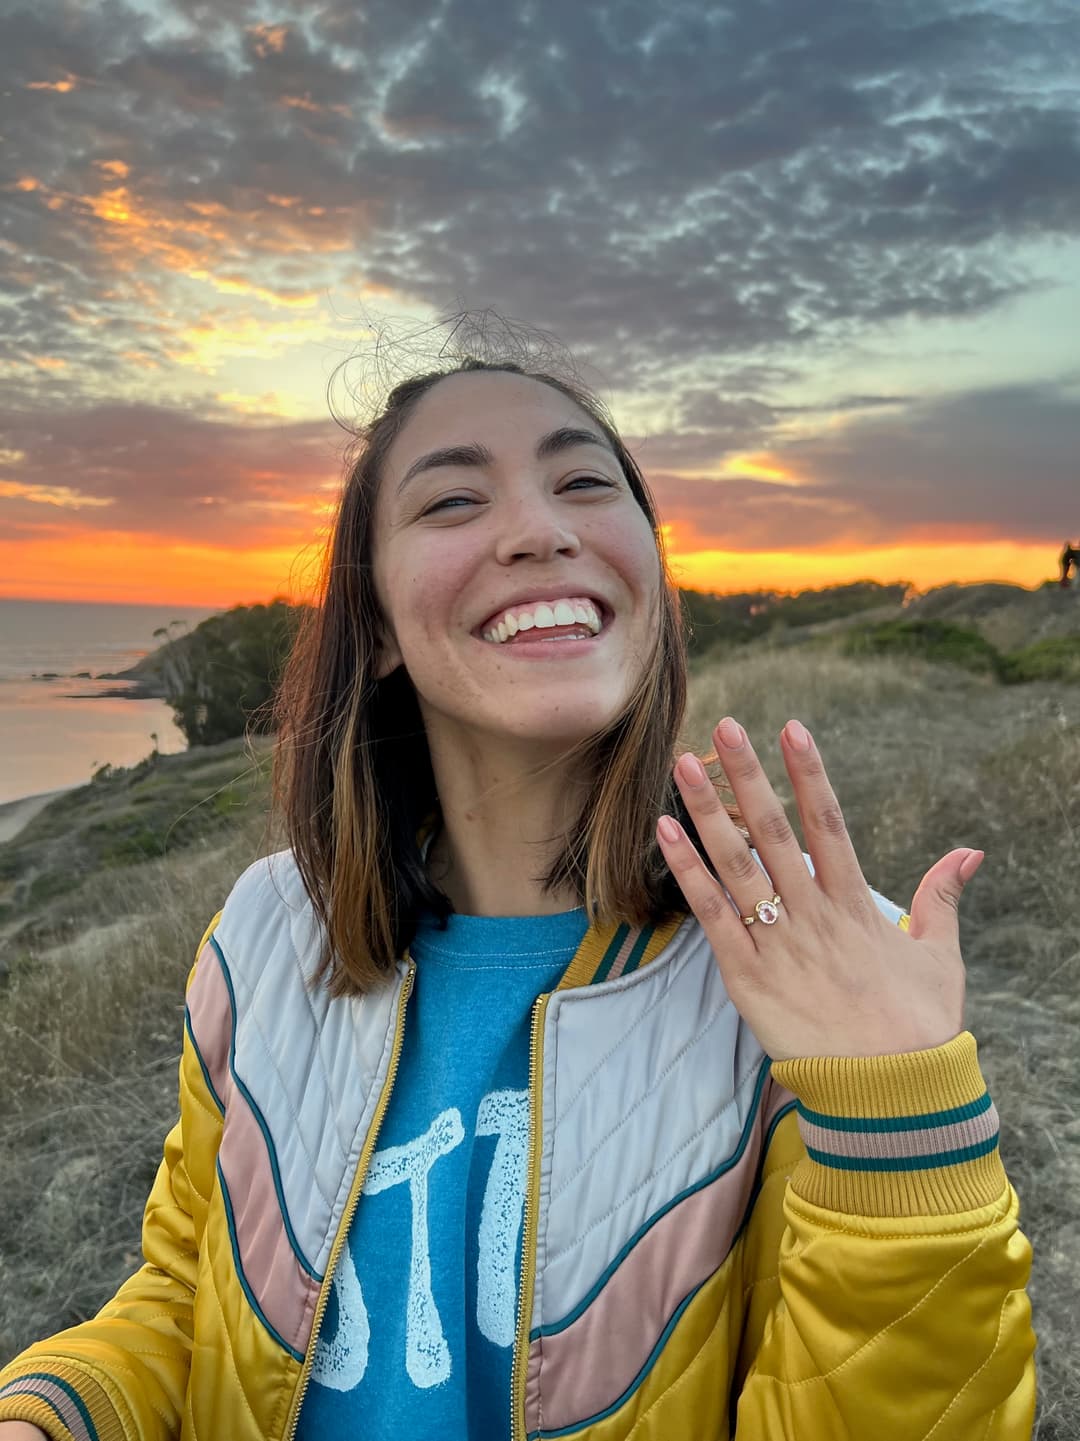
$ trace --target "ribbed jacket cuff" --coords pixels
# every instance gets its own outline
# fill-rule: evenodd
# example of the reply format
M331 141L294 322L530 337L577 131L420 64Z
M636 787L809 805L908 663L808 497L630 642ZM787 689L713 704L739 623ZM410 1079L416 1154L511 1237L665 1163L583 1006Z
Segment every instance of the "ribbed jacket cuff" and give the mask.
M998 1119L979 1066L975 1038L966 1031L945 1044L929 1050L871 1057L812 1057L773 1062L772 1076L796 1096L799 1127L808 1155L789 1179L794 1191L812 1204L846 1214L879 1217L956 1214L994 1204L1008 1186L998 1151Z
M124 1428L105 1390L83 1370L58 1360L45 1364L34 1362L20 1367L17 1362L0 1373L0 1421L26 1420L40 1428L54 1441L126 1441Z

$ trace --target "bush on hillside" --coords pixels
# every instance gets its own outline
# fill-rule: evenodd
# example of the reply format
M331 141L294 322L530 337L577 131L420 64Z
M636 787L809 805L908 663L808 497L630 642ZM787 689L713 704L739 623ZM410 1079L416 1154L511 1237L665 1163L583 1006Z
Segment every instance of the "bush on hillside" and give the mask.
M952 663L965 669L1002 676L1003 658L993 645L976 632L935 620L901 620L854 628L843 637L842 652L849 655L878 655L901 654L918 656L931 661Z
M1008 683L1020 683L1039 680L1080 683L1080 637L1073 635L1048 638L1021 650L1012 652L1003 658L1002 679Z
M724 646L742 645L773 632L812 626L890 604L900 605L907 588L901 584L885 585L872 581L857 582L789 595L765 591L720 596L691 590L680 590L684 618L688 631L688 652L692 658Z
M164 696L190 746L210 745L243 735L248 728L258 735L269 731L269 707L294 640L303 609L278 598L267 604L238 606L202 621L191 634L168 642L160 651Z

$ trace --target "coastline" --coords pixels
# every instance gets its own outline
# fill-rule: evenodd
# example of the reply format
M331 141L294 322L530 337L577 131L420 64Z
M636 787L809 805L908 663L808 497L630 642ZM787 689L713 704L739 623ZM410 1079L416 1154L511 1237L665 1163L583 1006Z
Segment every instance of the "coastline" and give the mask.
M55 790L23 797L0 804L0 845L15 838L28 823L56 797L75 787L62 787Z

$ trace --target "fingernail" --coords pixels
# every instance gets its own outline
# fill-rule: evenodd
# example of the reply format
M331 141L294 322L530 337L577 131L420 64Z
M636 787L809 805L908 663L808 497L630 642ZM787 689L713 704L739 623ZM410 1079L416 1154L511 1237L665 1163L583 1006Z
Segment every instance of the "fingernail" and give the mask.
M734 750L740 749L745 741L745 734L741 726L736 723L731 717L726 717L719 723L718 730L722 743L726 748Z
M708 779L706 771L696 756L689 752L681 756L678 762L678 768L682 779L687 783L693 786L703 785Z
M794 749L807 752L810 748L810 735L804 726L797 719L792 719L787 723L786 732L790 743Z
M985 857L985 853L981 851L971 851L962 863L959 870L959 876L962 882L966 884L976 873Z
M678 842L680 831L676 822L668 816L663 816L659 819L658 826L661 835L663 839L670 843Z

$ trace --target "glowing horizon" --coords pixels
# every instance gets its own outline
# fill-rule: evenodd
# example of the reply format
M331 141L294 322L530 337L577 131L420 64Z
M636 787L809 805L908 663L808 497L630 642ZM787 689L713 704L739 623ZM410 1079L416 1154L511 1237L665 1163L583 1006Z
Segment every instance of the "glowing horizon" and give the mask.
M86 604L172 605L216 609L267 602L279 596L295 603L314 595L322 549L315 541L305 550L244 552L182 545L142 548L139 565L130 564L133 547L98 540L79 548L47 547L18 558L29 562L22 571L12 565L14 547L0 541L0 563L5 569L0 599L79 602ZM899 547L814 553L704 551L687 554L668 549L672 577L681 588L721 595L762 591L790 594L871 580L883 585L908 584L922 592L947 584L1005 583L1031 590L1058 578L1057 555L1044 547L994 543L959 546L912 548ZM120 581L110 563L128 558L130 568Z

